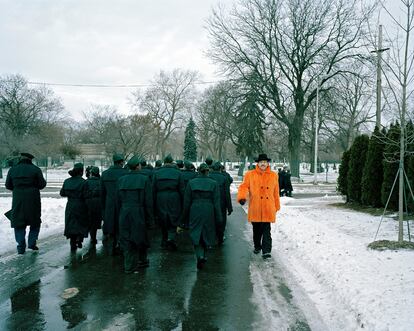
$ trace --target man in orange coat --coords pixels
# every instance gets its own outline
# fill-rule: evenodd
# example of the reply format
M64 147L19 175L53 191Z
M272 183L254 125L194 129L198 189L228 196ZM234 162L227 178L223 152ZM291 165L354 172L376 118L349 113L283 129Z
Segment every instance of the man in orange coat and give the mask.
M256 168L247 172L242 183L239 188L237 197L237 201L243 206L248 198L249 200L248 217L248 221L252 223L253 229L254 253L257 254L262 250L262 257L266 259L271 257L272 242L271 233L271 223L275 223L276 213L280 208L279 187L277 173L271 171L269 163L271 161L266 154L260 154L256 160L257 163Z

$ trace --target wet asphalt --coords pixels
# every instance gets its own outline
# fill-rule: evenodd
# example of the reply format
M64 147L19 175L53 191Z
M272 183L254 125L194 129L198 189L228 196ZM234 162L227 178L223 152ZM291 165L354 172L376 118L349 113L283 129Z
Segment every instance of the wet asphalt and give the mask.
M61 234L39 242L40 252L27 251L24 255L11 254L0 258L0 330L225 330L254 330L262 317L252 299L253 289L249 272L249 266L253 257L251 243L246 240L246 216L242 208L236 206L234 212L228 219L225 244L208 251L208 262L203 270L198 272L192 246L187 233L180 234L178 252L161 251L158 230L152 230L152 246L149 252L150 267L133 274L124 274L122 270L122 258L118 256L109 256L100 241L94 250L86 240L83 248L75 254L70 253L69 244ZM280 279L278 295L287 305L292 305L289 288ZM78 288L78 295L65 299L61 294L68 288ZM291 330L311 330L303 318L301 324Z

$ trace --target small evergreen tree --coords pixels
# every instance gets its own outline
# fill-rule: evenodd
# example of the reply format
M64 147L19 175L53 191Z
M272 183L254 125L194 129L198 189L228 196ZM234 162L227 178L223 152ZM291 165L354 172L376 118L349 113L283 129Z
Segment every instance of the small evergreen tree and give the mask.
M361 202L361 189L362 177L364 169L369 142L369 137L366 135L360 135L355 139L353 144L351 148L351 153L349 162L348 181L348 186L347 188L349 201L354 202Z
M348 185L348 172L349 168L350 150L348 150L343 153L341 161L339 168L339 173L337 181L338 186L337 187L337 191L341 194L346 196L346 201L349 202L347 189Z
M387 142L384 149L384 158L383 167L384 171L383 180L383 184L381 190L381 199L384 206L385 206L390 195L391 189L395 180L399 167L399 158L400 148L398 143L400 139L400 126L398 122L394 125L391 125L389 130L387 134ZM397 210L398 208L398 181L395 185L387 208Z
M191 117L185 131L184 148L184 160L186 160L194 162L197 160L197 147L195 135L195 123L194 121Z
M414 124L410 120L407 125L407 137L409 142L407 145L407 153L405 169L411 189L414 194ZM408 213L414 213L414 201L407 183L405 183L406 189L405 187L408 205Z
M377 126L375 129L370 139L368 149L367 155L362 178L361 197L362 204L380 208L382 206L381 195L381 190L383 179L383 154L385 146L384 139L386 134L385 129L382 133Z

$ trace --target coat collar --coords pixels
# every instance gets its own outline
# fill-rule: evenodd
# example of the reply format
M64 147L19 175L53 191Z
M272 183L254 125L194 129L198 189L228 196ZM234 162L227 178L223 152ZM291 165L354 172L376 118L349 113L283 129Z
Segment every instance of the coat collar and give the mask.
M265 171L262 171L256 163L256 166L255 171L260 174L265 173L269 173L271 172L270 165L268 165Z

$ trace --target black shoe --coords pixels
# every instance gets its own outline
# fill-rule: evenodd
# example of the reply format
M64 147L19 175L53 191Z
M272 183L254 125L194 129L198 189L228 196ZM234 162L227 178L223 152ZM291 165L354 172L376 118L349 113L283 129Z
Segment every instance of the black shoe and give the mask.
M255 254L259 254L261 252L261 248L254 248L253 253Z
M39 250L38 246L34 245L35 246L28 246L28 248L32 250L37 250L35 251Z
M197 261L197 269L201 270L202 269L203 269L207 261L207 259L205 258L198 258Z
M20 250L19 252L18 250L18 254L22 255L23 254L26 252L24 250Z
M262 254L262 256L263 259L267 259L271 258L271 254L269 253L266 253Z

